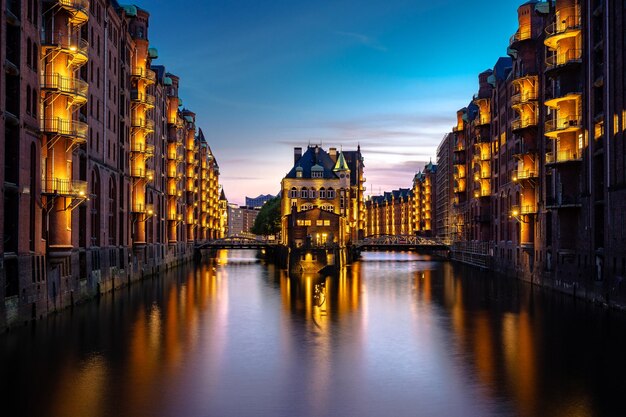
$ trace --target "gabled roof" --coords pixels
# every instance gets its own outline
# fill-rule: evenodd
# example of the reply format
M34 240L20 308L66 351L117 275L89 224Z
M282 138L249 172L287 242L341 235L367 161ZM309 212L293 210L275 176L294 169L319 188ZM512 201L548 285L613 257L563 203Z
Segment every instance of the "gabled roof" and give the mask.
M311 171L313 166L317 165L323 169L323 178L330 179L334 179L339 178L333 171L335 164L327 152L317 145L308 146L306 151L298 160L284 178L297 178L296 173L297 169L302 171L302 178L311 178Z
M336 163L333 169L333 171L350 171L342 151L340 152Z

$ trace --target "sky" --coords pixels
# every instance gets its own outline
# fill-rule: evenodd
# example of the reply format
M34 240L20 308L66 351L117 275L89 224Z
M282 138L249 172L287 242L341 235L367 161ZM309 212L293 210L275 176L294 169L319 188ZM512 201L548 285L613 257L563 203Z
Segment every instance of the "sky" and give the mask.
M354 150L359 144L365 160L366 195L411 186L413 175L431 159L436 162L436 146L455 123L456 110L466 106L478 89L478 74L494 65L498 57L505 56L509 38L517 29L517 9L522 0L489 1L423 0L219 0L175 2L161 0L143 0L136 4L150 12L149 41L160 53L155 62L181 78L180 96L185 106L196 113L197 124L203 131L220 166L220 180L229 201L243 205L245 196L278 193L280 181L293 165L293 147L311 144Z

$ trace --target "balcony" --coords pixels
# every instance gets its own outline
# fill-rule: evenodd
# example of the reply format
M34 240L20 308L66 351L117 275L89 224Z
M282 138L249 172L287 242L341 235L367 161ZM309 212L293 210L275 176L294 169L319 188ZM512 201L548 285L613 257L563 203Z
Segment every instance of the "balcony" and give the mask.
M511 206L511 213L510 211L511 216L516 217L522 215L529 215L537 213L537 208L536 204L532 204L528 205L519 205Z
M536 91L521 91L511 96L511 105L514 106L531 102L537 101L538 96Z
M50 49L60 50L60 51L69 55L70 57L69 66L78 67L84 64L88 61L88 53L89 45L87 41L75 35L73 36L69 34L61 32L42 32L41 46L44 51Z
M577 36L581 30L581 19L580 8L577 6L560 9L556 11L555 22L546 27L545 32L546 32L545 45L550 48L556 50L558 45L559 41L563 39Z
M529 24L525 25L521 25L513 36L510 37L509 46L514 48L514 45L520 42L531 39L532 35L532 26Z
M43 90L56 92L72 97L75 104L81 104L87 102L88 92L88 84L82 80L72 77L63 76L57 73L51 74L43 74L41 77L41 89Z
M546 152L546 164L552 164L574 162L578 162L582 161L582 154L574 150L560 150L556 152Z
M580 101L582 96L581 89L580 85L575 87L571 87L574 89L567 89L563 88L553 92L553 97L546 100L544 104L549 107L555 109L559 109L559 104L565 101Z
M570 116L566 117L559 117L546 121L544 131L546 136L554 138L558 137L559 134L567 132L572 132L580 130L582 127L582 118L578 116Z
M474 121L474 125L475 127L482 126L490 124L491 120L490 115L483 115L479 114L475 117Z
M78 198L87 198L87 182L85 181L66 179L56 178L48 178L42 179L42 194L55 195Z
M479 198L490 197L491 195L491 193L490 189L484 189L480 188L475 190L474 191L474 198Z
M524 118L518 117L511 122L511 130L514 132L518 132L524 129L533 127L537 126L537 118L535 117L526 117Z
M74 120L70 120L58 117L56 118L47 118L41 119L41 130L43 134L65 136L73 139L74 141L82 143L86 142L88 131L88 124Z
M155 173L154 170L142 168L134 168L132 169L131 170L131 177L135 178L144 179L147 181L152 181L154 178Z
M148 132L153 132L154 130L154 121L153 121L149 119L137 117L133 117L131 121L131 127L137 129L142 129Z
M150 108L153 108L155 104L155 97L152 95L145 93L141 93L136 90L132 90L131 93L131 101L137 103L138 103Z
M72 23L76 25L80 25L88 21L89 15L89 0L58 0L59 5L70 13L72 17L71 19Z
M533 169L523 169L521 170L514 170L512 173L512 181L515 182L525 180L535 179L538 178L538 174L537 170Z
M546 202L546 208L551 209L576 208L581 207L581 199L579 195L565 194L559 194L556 196L548 196Z
M551 54L547 51L545 60L546 66L545 71L551 71L565 66L574 63L582 63L582 49L570 49L565 52L559 53L555 53Z
M145 68L139 67L135 67L131 69L131 78L138 78L144 80L148 84L154 84L156 81L156 74L153 70Z

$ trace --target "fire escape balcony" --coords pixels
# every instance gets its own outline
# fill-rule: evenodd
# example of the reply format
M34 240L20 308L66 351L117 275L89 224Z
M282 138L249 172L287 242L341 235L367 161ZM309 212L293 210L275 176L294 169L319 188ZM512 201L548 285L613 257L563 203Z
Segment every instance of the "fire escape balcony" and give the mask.
M154 121L151 120L146 118L137 117L133 117L131 121L131 127L137 129L142 129L146 131L148 133L150 133L154 131Z
M87 182L78 180L56 178L52 178L46 178L42 180L42 194L79 198L87 198Z
M546 165L553 164L565 163L576 162L582 162L582 153L575 150L560 150L556 152L546 152Z
M41 45L42 49L46 54L54 51L64 53L69 56L69 66L76 68L85 64L88 60L88 55L89 43L85 40L76 35L72 35L62 32L42 32L41 41Z
M538 173L536 169L522 169L520 170L514 170L512 173L512 181L515 182L519 182L529 180L537 179L538 177Z
M563 68L571 64L580 64L582 61L582 49L570 49L566 51L559 53L548 51L546 51L546 60L545 58L546 65L545 72Z
M152 181L154 178L155 173L154 170L150 169L140 168L132 168L131 171L131 177L140 179L144 179L147 181Z
M491 120L490 115L483 115L479 114L475 117L474 121L474 125L475 127L487 125L491 123Z
M529 215L537 213L537 208L536 204L528 204L524 205L519 205L511 206L511 216L516 217L520 215Z
M545 101L545 105L551 108L555 109L559 109L559 104L565 101L576 101L580 102L582 94L579 89L581 87L579 86L575 89L579 91L562 91L564 90L554 92L554 97L550 98Z
M555 22L545 28L546 36L544 41L545 45L550 48L556 50L560 40L577 36L581 31L581 15L579 6L574 6L572 7L567 7L556 11Z
M536 116L532 117L525 117L523 118L519 117L515 119L511 122L511 130L514 132L519 132L525 129L537 126L537 117Z
M511 106L516 106L527 103L537 101L538 96L536 91L521 91L511 96Z
M135 67L131 69L131 78L138 78L144 80L148 84L154 84L156 81L156 74L153 70L145 68L139 67Z
M88 21L89 15L89 0L58 0L59 5L64 9L71 13L71 22L75 25L80 25Z
M516 48L517 44L523 41L530 40L532 37L532 27L529 23L525 25L520 25L520 26L514 35L511 36L509 42L509 46L514 49Z
M88 93L88 83L77 78L63 76L58 73L54 73L50 74L45 74L41 75L41 90L62 94L71 97L73 104L82 105L87 101Z
M582 129L582 117L578 116L569 116L567 117L557 117L546 121L545 126L544 133L547 137L556 138L562 133L569 132L573 132Z
M153 108L155 104L155 97L152 95L146 93L142 93L136 90L132 90L131 93L131 102L141 104L149 108Z
M45 134L62 136L70 138L76 142L82 143L86 142L88 133L88 124L74 120L57 117L55 118L45 118L41 119L41 132Z

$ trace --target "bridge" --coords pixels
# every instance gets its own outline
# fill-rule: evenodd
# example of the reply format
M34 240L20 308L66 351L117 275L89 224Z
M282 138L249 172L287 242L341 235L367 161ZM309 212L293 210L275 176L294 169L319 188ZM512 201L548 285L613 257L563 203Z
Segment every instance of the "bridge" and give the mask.
M277 246L277 242L244 237L225 237L227 238L215 239L200 243L195 246L195 249L261 249L273 246Z
M393 250L407 250L436 252L439 251L448 251L451 246L441 239L429 238L411 235L378 235L368 237L354 244L355 249L362 251Z

